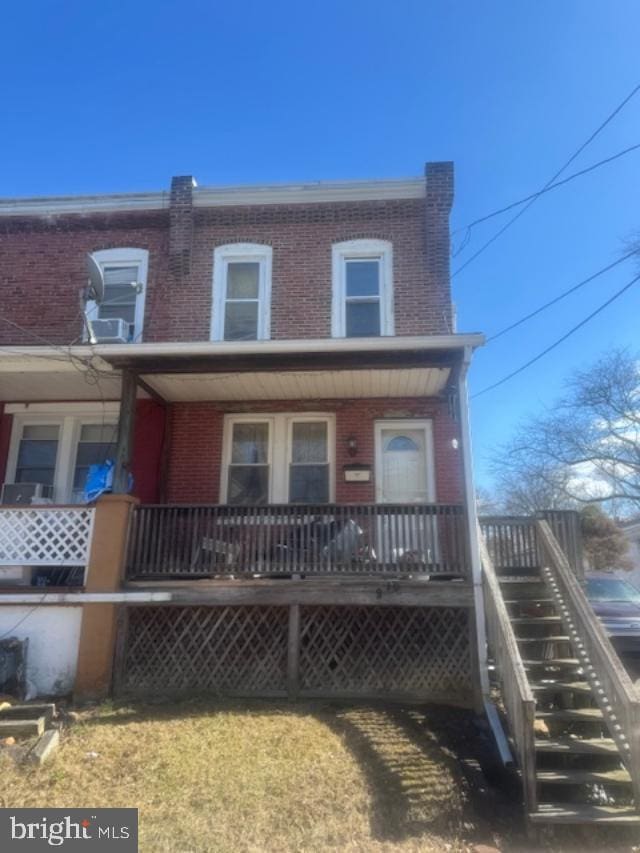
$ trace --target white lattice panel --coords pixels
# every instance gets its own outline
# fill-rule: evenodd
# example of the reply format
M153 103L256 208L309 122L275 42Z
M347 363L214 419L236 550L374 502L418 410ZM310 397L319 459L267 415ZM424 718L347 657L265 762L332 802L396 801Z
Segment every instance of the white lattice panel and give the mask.
M94 515L94 509L79 507L26 507L22 508L0 508L0 565L51 566L87 566Z

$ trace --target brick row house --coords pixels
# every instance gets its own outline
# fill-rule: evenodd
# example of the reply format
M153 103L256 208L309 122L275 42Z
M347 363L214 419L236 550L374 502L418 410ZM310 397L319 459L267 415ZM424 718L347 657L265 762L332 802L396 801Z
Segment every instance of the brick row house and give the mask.
M0 483L4 484L0 516L1 630L9 629L45 592L45 600L16 632L29 640L35 692L120 693L209 690L229 694L411 697L470 705L481 697L478 654L485 647L479 610L479 575L466 394L466 371L482 335L457 333L450 289L449 216L453 198L453 164L428 162L423 177L401 180L201 189L190 176L173 178L169 192L0 200ZM86 505L83 493L90 465L115 461L113 494ZM87 289L88 256L105 281L101 300Z

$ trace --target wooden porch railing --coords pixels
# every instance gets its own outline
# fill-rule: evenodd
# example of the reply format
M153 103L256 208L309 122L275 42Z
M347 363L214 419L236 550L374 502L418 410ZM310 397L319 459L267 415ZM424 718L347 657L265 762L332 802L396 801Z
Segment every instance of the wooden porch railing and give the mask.
M413 574L465 577L469 574L469 544L464 506L439 504L385 505L276 505L245 507L222 505L141 505L134 511L130 530L127 575L129 579L288 574Z
M584 666L584 672L594 688L594 695L609 725L611 736L615 739L632 778L636 803L640 804L640 700L629 676L623 666L598 618L591 607L559 543L554 536L549 523L538 519L537 528L543 563L542 572L544 578L551 588L557 604L568 626L574 647Z
M535 702L522 660L517 642L494 568L485 543L480 536L480 545L488 648L494 661L514 747L522 776L526 813L534 812L537 807L537 797L535 767L535 737L534 732Z
M579 577L583 577L582 544L578 512L573 511L548 510L538 513L537 516L485 516L480 518L480 527L495 571L499 574L531 574L536 572L540 567L538 536L536 520L543 519L547 521L554 535L564 552L574 573Z
M539 567L537 537L534 518L526 516L489 516L480 518L480 526L486 545L488 555L495 571L501 574L529 573L529 570L535 570Z

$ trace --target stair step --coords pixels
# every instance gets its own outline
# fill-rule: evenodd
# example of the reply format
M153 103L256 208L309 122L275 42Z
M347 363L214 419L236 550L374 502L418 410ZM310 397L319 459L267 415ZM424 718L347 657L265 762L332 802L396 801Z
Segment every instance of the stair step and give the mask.
M516 637L518 643L538 643L555 642L559 643L562 642L566 643L571 641L570 637L566 635L554 635L550 636L528 637Z
M510 586L516 587L517 585L524 586L528 584L533 585L543 586L545 582L540 576L537 570L532 570L531 574L520 574L516 576L510 576L507 574L499 577L499 581L500 585Z
M512 597L525 598L530 596L535 597L546 594L546 586L544 581L538 577L524 577L520 579L516 578L499 578L499 583L505 597Z
M539 667L543 666L566 667L575 667L583 665L577 658L548 658L550 659L532 660L523 660L524 667Z
M19 737L40 736L44 733L46 721L45 716L38 716L32 715L31 718L24 717L21 719L6 719L2 718L0 721L0 737L13 736Z
M534 604L547 605L552 605L556 603L553 598L534 597L528 598L515 598L503 599L506 605L530 605Z
M620 769L605 771L600 771L578 770L566 769L568 770L543 770L536 772L536 778L538 782L546 784L574 784L578 785L587 784L630 784L632 780L630 775L626 769Z
M548 823L587 824L591 823L636 825L640 824L640 813L633 807L572 804L539 803L537 811L529 815L530 821L534 823Z
M556 615L549 615L545 616L512 617L510 621L514 624L558 624L562 621L560 616Z
M582 709L559 709L540 711L536 711L536 717L542 719L552 719L566 721L590 721L597 722L605 719L602 711L598 708L584 708Z
M574 692L586 695L591 695L591 688L588 682L584 681L564 682L566 681L544 681L546 682L535 683L531 684L532 690L540 692Z
M618 749L614 740L609 738L594 738L586 739L559 738L555 739L535 739L535 748L537 752L571 754L618 754Z

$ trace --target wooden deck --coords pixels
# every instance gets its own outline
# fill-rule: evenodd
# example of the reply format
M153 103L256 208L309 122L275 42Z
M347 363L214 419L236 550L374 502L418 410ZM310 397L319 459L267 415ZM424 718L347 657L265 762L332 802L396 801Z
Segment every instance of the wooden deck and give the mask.
M430 580L426 578L385 579L381 578L308 577L304 579L287 578L277 579L261 578L231 579L227 578L191 580L130 581L125 584L126 591L168 592L172 597L168 604L233 605L346 605L413 607L473 607L473 586L467 581Z

